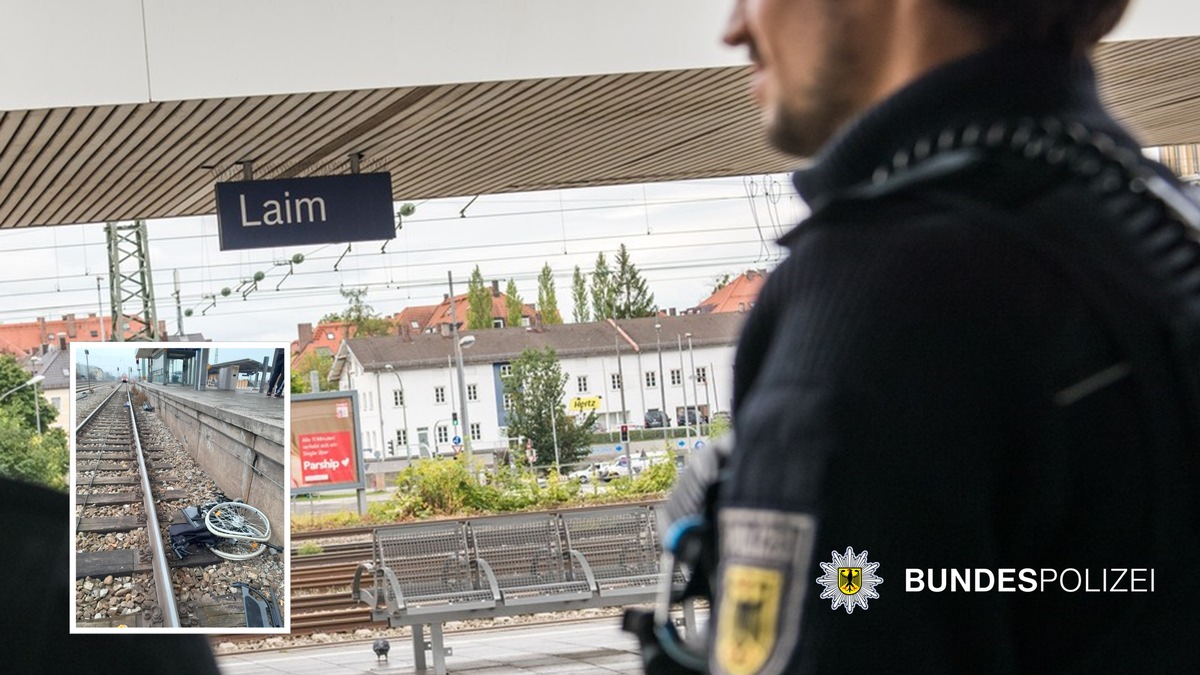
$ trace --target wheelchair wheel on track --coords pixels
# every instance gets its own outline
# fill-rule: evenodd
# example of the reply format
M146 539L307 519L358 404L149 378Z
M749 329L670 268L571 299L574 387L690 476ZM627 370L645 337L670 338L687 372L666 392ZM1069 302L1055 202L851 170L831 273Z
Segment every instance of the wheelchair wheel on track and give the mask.
M268 540L270 535L270 522L262 512L247 504L240 502L223 502L210 507L205 515L205 525L210 532L222 537L262 542Z

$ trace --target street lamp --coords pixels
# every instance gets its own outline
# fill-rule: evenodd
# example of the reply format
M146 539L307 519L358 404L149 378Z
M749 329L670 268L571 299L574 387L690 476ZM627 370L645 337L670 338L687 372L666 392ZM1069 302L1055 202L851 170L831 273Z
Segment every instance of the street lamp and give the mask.
M379 433L378 446L375 450L381 459L384 455L383 449L385 446L385 439L382 401L380 383L381 378L379 371L376 371L376 404L379 423Z
M686 381L681 379L681 391L683 395L683 425L685 429L685 435L688 449L691 445L690 426L688 423L688 407L686 387ZM684 372L684 367L682 341L682 337L677 332L677 341L679 360L681 378Z
M697 409L696 420L697 436L700 437L700 423L699 400L696 386L697 382L696 371L694 363L694 353L692 345L692 333L688 332L685 336L688 342L689 357L691 369L691 374L693 394L693 400L694 404Z
M407 402L402 381L399 375L391 364L386 364L385 370L394 374L397 380L401 395L401 403L403 418L405 447L406 459L411 459L410 448L408 442L407 411Z
M88 391L91 392L92 391L90 366L89 350L85 349L85 366L86 370L85 375L87 381L88 387Z
M667 426L667 409L665 397L665 385L661 346L661 324L657 321L654 327L656 332L656 342L659 370L658 377L661 399L661 419L664 443L669 445Z
M40 422L40 406L38 400L39 396L37 388L38 383L45 379L43 375L34 375L31 379L15 387L10 389L0 396L0 401L20 389L32 385L34 389L35 412L38 434L41 435L42 429Z
M465 377L462 351L472 346L476 341L476 337L472 335L467 335L455 341L455 351L459 392L460 418L462 422L462 430L463 450L467 459L471 460L470 425L467 402L467 394L465 386Z

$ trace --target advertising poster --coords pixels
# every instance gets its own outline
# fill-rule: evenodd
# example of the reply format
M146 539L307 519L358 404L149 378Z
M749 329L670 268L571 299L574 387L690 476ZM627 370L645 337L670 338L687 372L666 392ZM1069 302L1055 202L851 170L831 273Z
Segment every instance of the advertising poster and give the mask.
M343 391L304 395L293 395L291 403L291 441L290 446L292 494L363 487L363 482L357 413L356 391Z

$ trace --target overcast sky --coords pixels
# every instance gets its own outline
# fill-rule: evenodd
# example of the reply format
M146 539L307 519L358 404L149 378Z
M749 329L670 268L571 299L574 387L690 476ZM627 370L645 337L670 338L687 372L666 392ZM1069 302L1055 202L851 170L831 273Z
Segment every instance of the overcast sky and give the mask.
M415 212L381 253L382 242L324 245L220 253L215 216L148 221L151 261L158 316L173 335L178 327L172 274L178 269L181 307L194 313L184 320L184 331L223 341L294 340L298 323L318 321L322 315L345 307L338 288L369 287L367 301L379 314L390 315L408 306L440 302L447 289L447 271L453 272L456 293L465 292L468 278L476 263L487 280L515 278L522 299L537 302L537 274L546 262L555 272L558 307L566 320L571 321L571 276L575 264L590 273L598 252L604 252L610 263L623 242L648 281L659 307L685 309L709 296L716 276L775 266L781 250L772 242L806 212L785 174L544 192L417 201ZM109 309L103 224L0 231L0 249L9 252L0 268L0 291L8 300L0 305L0 320L5 323L96 312ZM306 261L291 267L285 262L298 252ZM252 276L260 270L267 276L253 289ZM104 278L99 299L96 278Z

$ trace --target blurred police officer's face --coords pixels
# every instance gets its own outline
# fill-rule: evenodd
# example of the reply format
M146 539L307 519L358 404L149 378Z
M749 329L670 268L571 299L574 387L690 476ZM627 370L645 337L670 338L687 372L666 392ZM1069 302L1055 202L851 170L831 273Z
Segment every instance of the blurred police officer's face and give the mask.
M732 46L747 46L754 69L751 81L752 94L762 110L770 141L779 149L797 155L812 155L860 108L861 92L871 78L868 52L874 19L866 6L888 4L870 0L736 0L723 41Z
M748 47L753 65L752 93L762 110L770 141L785 152L803 156L812 155L848 121L931 68L981 48L986 41L968 17L943 0L736 0L724 37L727 45Z

